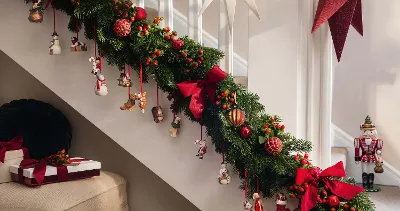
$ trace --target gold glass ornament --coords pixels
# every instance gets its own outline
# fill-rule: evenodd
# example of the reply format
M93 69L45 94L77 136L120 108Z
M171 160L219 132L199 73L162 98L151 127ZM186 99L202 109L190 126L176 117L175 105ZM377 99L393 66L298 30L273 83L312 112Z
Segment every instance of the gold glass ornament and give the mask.
M246 118L244 113L241 109L235 108L231 110L230 110L228 114L228 119L232 125L237 126L242 126L245 122Z
M32 10L29 15L28 20L33 23L41 23L43 20L43 12L40 10Z

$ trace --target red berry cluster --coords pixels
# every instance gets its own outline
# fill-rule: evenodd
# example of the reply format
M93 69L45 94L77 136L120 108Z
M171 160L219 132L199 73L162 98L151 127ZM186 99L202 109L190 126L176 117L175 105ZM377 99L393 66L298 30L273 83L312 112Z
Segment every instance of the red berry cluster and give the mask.
M163 30L165 34L165 39L168 40L174 41L176 36L177 36L177 32L176 31L172 31L172 33L169 27L165 27L164 29L163 27Z
M293 185L289 187L289 194L288 194L290 198L296 198L300 199L304 194L305 192L308 188L308 184L306 183L302 184L304 185Z
M308 154L304 154L304 156L299 153L295 156L294 155L294 160L298 162L299 166L300 164L302 168L311 168L312 166L312 165L309 160L309 156Z
M273 137L278 135L280 133L284 132L285 126L284 124L280 125L278 121L277 123L276 121L272 116L268 122L263 125L262 131L264 131L265 135L264 134L265 139L263 140L267 140L270 138L268 137Z
M190 67L194 67L195 68L199 67L199 65L203 63L205 59L204 58L203 53L205 53L201 49L197 51L197 54L195 54L192 56L196 58L196 61L191 57L188 55L187 51L181 51L181 57L185 60L186 64ZM186 70L186 72L189 72L191 70Z
M139 36L145 36L149 34L149 33L148 29L150 29L150 26L146 24L142 25L137 27L137 28L139 31Z
M113 5L114 3L113 10L122 18L127 19L131 22L133 23L135 20L135 14L133 13L132 2L127 0L112 0Z
M232 107L236 104L236 96L235 92L230 92L229 90L225 90L225 91L218 94L217 95L217 99L215 103L216 105L221 107L223 109L228 109Z
M53 162L59 164L69 164L71 163L69 155L67 154L66 153L65 149L62 150L58 152L58 153L54 155L49 158L51 162Z
M164 21L164 18L163 17L155 16L154 19L153 23L159 25L160 24L163 19Z
M146 65L149 66L151 62L154 66L158 66L158 61L155 59L160 56L161 56L163 52L161 50L157 49L156 48L151 56L151 59L150 57L146 59Z

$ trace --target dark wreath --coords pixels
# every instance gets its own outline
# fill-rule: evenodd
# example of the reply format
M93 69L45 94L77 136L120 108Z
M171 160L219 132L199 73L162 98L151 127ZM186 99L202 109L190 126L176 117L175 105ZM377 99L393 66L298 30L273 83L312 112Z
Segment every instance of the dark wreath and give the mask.
M24 137L23 146L29 150L30 157L36 159L41 159L54 154L63 149L68 151L71 145L72 134L70 124L68 120L58 109L47 103L32 99L13 100L9 103L3 104L0 108L0 142L6 142L19 135Z

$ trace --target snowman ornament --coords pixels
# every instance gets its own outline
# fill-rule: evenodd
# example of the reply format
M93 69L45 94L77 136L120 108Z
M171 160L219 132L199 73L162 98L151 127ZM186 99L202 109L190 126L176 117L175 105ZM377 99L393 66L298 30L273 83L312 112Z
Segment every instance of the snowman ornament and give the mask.
M55 31L52 35L52 41L50 43L49 50L49 54L52 55L57 55L61 54L61 47L59 42L58 35Z
M99 96L104 96L108 94L108 89L106 84L104 75L100 74L102 73L97 73L96 75L97 79L96 86L94 88L95 94Z

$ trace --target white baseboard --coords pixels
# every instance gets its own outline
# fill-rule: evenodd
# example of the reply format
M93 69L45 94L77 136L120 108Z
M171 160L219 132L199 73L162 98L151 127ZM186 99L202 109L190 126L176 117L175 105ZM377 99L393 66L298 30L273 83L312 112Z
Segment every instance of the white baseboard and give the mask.
M187 19L186 15L182 13L175 9L174 10L174 28L178 33L179 34L187 34L188 29L187 24ZM233 66L234 70L234 76L246 76L247 78L247 61L243 58L238 55L239 54L234 53L234 62ZM203 42L204 46L215 48L218 48L218 40L210 34L204 30L203 31ZM145 1L145 6L148 7L157 9L158 7L158 0L147 0L149 1Z
M361 165L356 165L354 159L355 154L354 145L354 138L345 132L335 125L332 124L333 146L336 147L345 147L348 151L346 172L348 176L353 177L357 180L356 181L361 183L361 177L362 173L361 169ZM380 174L375 174L375 184L387 185L394 186L400 186L400 172L395 168L389 164L385 161L383 161L384 173Z

